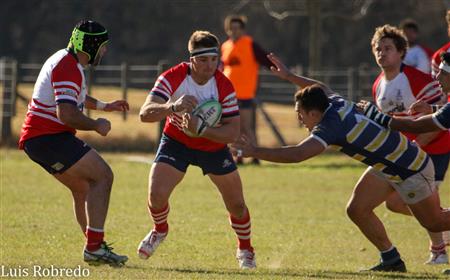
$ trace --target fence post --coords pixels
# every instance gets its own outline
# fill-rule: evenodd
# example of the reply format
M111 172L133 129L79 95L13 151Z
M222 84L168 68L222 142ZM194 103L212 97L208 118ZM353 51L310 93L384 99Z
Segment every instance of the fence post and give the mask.
M11 116L14 117L16 116L16 103L18 94L17 90L18 70L18 64L17 60L13 59L11 63L12 68L11 71L11 97Z
M352 101L356 101L357 96L355 90L356 89L355 84L356 79L355 76L356 72L354 68L353 67L349 67L347 71L347 80L348 100Z
M122 95L122 99L128 101L127 83L128 81L128 66L126 62L122 62L121 67L121 81ZM122 116L122 117L124 121L127 120L127 112L128 111L124 110Z
M2 58L0 61L0 82L2 87L2 92L1 117L1 124L0 137L1 143L5 143L11 139L11 120L13 113L13 100L15 99L17 83L17 61L12 59Z
M155 142L156 143L155 148L155 152L157 151L158 147L158 143L162 136L163 131L165 124L166 119L164 119L159 122L157 134L157 138ZM165 71L169 68L168 64L166 60L162 60L158 61L158 69L157 78Z

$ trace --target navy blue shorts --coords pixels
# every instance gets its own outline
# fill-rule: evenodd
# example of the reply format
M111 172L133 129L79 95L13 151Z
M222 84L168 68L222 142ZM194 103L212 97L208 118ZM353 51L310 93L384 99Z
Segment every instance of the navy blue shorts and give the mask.
M44 135L28 139L24 143L24 151L31 159L43 167L49 174L62 173L79 161L85 154L91 150L91 147L71 133L67 132L63 133Z
M435 181L443 181L447 170L449 165L450 157L450 152L445 154L429 155L433 162L433 163L435 170Z
M239 108L248 109L250 109L254 107L255 105L254 99L238 99L238 104Z
M161 139L157 154L154 162L163 162L172 166L182 172L186 172L188 166L191 165L199 166L202 170L204 175L208 174L223 175L234 172L237 168L228 147L214 152L207 152L188 148L184 144L180 143L164 134Z

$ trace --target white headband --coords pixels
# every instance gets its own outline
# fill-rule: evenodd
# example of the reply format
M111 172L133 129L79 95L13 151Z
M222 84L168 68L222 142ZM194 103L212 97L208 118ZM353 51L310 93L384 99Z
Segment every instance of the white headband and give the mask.
M445 72L450 73L450 65L447 64L442 61L439 66L440 71L441 70L444 70Z
M210 48L206 48L196 49L191 52L190 51L190 56L193 57L206 56L215 55L213 56L218 56L218 48L216 47L212 47Z

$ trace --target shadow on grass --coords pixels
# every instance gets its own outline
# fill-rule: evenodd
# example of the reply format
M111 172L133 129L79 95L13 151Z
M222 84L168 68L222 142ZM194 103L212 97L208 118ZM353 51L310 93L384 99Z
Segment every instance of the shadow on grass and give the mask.
M212 270L196 268L160 268L153 268L159 271L176 272L188 274L224 275L239 275L254 276L258 278L270 279L270 277L300 277L322 279L354 279L358 278L365 279L418 279L446 279L445 275L440 275L428 273L386 273L378 272L374 273L366 272L332 271L322 271L300 270L270 270L266 269L248 270L227 269L219 270Z
M316 163L308 163L306 162L290 164L280 164L264 163L263 167L276 168L281 168L285 169L287 168L318 169L330 169L337 170L335 169L356 168L365 168L366 166L356 161L352 162L350 162L340 163L339 162L333 163L320 164ZM253 165L240 165L239 168L248 166L251 167L256 167Z

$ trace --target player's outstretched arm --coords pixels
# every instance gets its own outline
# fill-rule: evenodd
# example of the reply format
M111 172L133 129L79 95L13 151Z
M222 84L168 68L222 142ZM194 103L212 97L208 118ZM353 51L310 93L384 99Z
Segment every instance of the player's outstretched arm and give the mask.
M437 126L432 117L432 115L427 115L414 120L408 119L393 118L389 126L391 129L401 131L415 133L420 134L418 133L423 133L440 131L442 129L438 126Z
M317 84L323 87L328 93L331 92L327 85L317 80L312 79L302 76L296 75L290 71L278 57L273 53L267 54L267 58L274 64L270 69L273 74L278 77L282 79L290 82L302 88L313 85Z
M439 131L441 129L435 123L431 115L424 116L417 119L398 118L392 117L379 111L377 107L371 102L363 100L361 100L357 105L359 111L372 120L385 127L395 130L414 133L423 133Z
M293 146L287 146L276 148L266 148L255 146L247 136L243 136L236 142L232 144L232 153L245 157L252 157L268 161L282 163L295 163L304 161L317 155L323 152L325 148L322 143L312 137L307 138L297 145Z

